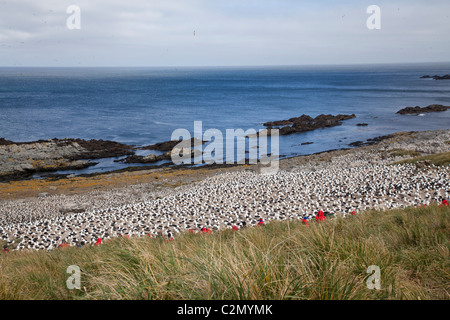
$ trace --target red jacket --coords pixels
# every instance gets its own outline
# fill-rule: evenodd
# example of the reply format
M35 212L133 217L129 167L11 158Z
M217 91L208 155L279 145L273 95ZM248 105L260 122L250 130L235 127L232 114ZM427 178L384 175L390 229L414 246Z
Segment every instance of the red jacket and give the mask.
M319 211L315 218L316 221L322 221L326 220L326 216L325 218L323 211Z

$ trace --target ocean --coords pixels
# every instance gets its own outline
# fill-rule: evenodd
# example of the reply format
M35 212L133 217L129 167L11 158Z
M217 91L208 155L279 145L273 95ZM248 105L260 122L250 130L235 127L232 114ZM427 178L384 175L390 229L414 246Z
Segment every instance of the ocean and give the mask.
M332 149L349 148L349 143L401 131L418 131L450 128L450 111L426 114L419 116L395 114L399 109L409 106L426 106L432 104L450 105L450 81L445 80L421 79L421 75L450 74L450 63L430 63L424 64L259 67L233 67L99 68L0 68L0 137L17 142L54 138L75 138L112 140L127 144L142 146L170 140L173 130L182 128L194 132L194 121L202 121L203 131L214 128L224 133L226 129L263 129L263 122L287 119L305 114L315 117L320 114L356 114L356 118L344 121L340 126L280 137L280 156L285 157L309 154ZM78 172L83 173L119 169L125 166L110 159L104 159L97 165ZM369 126L356 126L366 122ZM307 145L301 145L305 142L314 142Z

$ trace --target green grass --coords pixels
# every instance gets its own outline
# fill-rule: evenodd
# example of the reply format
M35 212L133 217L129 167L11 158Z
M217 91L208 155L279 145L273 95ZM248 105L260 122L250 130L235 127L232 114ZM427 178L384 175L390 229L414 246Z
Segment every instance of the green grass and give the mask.
M391 157L408 156L412 157L416 157L421 156L421 153L416 151L411 150L397 149L392 149L388 151Z
M395 164L401 164L408 163L417 164L421 162L428 164L433 164L437 166L446 166L450 165L450 152L446 152L442 153L439 153L431 155L416 157L416 158L399 161L394 163Z
M204 235L184 233L171 242L149 238L115 239L98 246L57 249L49 252L37 251L17 251L0 254L0 299L276 299L450 299L450 271L449 260L450 208L434 206L390 211L369 211L345 218L332 219L322 222L311 222L309 227L297 221L271 222L262 227L247 228L236 232L229 230ZM81 269L81 289L66 289L66 270L69 265L78 265ZM369 290L365 282L369 276L366 269L371 265L378 265L381 271L381 290Z

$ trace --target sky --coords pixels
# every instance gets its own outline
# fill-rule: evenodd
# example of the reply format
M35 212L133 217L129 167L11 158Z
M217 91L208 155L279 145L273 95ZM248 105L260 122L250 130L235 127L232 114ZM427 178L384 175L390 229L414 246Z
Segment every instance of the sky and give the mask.
M401 1L355 0L185 0L0 0L0 66L245 66L385 63L444 62L450 61L450 0L405 0ZM371 4L380 7L380 29L369 29L366 21L373 15L366 11ZM73 5L79 7L79 29L69 29L67 22L75 23L67 9Z

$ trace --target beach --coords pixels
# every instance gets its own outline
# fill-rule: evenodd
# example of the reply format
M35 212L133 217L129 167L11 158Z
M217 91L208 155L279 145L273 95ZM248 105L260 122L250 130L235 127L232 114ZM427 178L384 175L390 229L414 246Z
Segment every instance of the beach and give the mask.
M277 220L302 220L314 219L319 211L325 212L325 216L342 218L370 209L389 209L436 204L450 197L450 169L448 165L437 166L427 161L414 163L392 164L407 159L448 153L450 149L450 129L418 132L401 132L390 136L374 144L350 149L329 151L311 155L293 157L280 160L278 173L271 175L260 175L258 165L208 166L194 168L172 167L110 173L89 176L58 179L13 181L0 184L1 210L1 241L12 249L26 249L51 250L65 243L71 246L83 246L93 244L100 238L104 240L117 237L162 237L174 240L180 232L200 232L204 227L213 231L256 226L261 220L267 223Z

